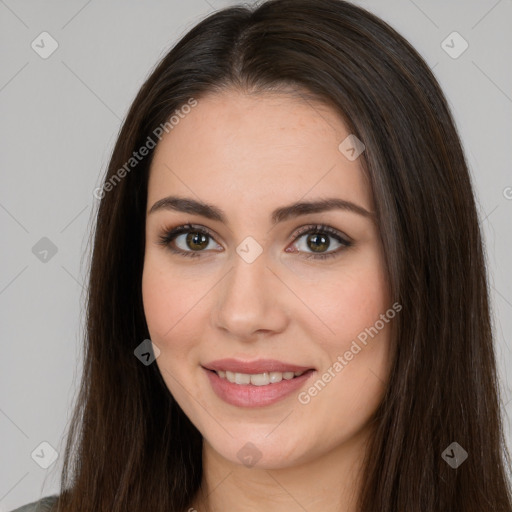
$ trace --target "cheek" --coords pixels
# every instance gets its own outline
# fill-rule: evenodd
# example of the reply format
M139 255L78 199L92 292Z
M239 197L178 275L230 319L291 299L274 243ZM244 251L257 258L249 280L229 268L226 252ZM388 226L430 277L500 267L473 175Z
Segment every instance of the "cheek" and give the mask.
M308 322L308 329L312 331L316 327L316 336L311 332L312 339L318 340L329 353L332 349L341 350L349 342L374 324L379 318L390 307L386 279L380 260L376 256L372 255L364 260L350 262L330 272L318 273L314 283L303 281L304 287L295 288L299 297L304 297L307 304L313 314L297 316L304 318L304 322Z
M169 391L180 404L188 404L189 392L196 393L195 384L190 378L190 366L197 358L195 352L197 350L193 340L201 339L200 333L193 331L201 322L190 322L193 313L197 314L197 308L192 307L197 303L198 298L187 293L182 293L183 288L186 284L183 279L171 272L155 258L148 256L145 262L142 280L142 291L144 312L151 340L160 349L160 353L155 362ZM187 413L192 413L186 408Z
M173 326L173 317L176 311L174 306L176 302L173 298L168 281L163 273L159 272L157 267L146 261L144 268L142 279L142 292L144 312L150 333L153 341L164 339L167 331Z
M313 408L327 408L324 412L330 412L324 421L347 421L357 425L356 418L363 421L370 411L377 407L385 387L391 360L390 345L390 326L396 313L391 304L383 268L377 252L343 268L331 276L325 276L319 279L308 295L315 312L322 321L322 336L314 335L314 329L318 329L318 321L310 321L306 327L323 352L322 364L318 374L318 378L306 392L301 403L314 402ZM334 403L343 404L343 413L335 414L328 408ZM345 415L349 410L350 421Z
M187 340L194 339L194 333L188 332L193 324L189 320L191 314L197 314L199 308L193 306L199 301L200 292L193 292L195 288L190 282L171 272L160 262L149 255L145 261L142 279L142 292L144 312L152 341L165 353L161 355L172 352L176 354L184 350L187 346ZM186 294L182 290L187 290Z
M383 328L377 331L369 330L370 334L361 327L366 323L366 317L355 318L350 328L355 332L361 328L366 337L363 343L357 336L346 336L342 325L339 325L340 336L325 343L322 348L327 352L324 365L318 372L318 377L297 397L300 403L309 416L315 418L315 422L309 425L311 437L318 436L318 424L324 432L332 432L337 441L341 442L352 437L367 425L372 415L381 403L389 376L392 355L390 349L390 323L385 323ZM319 449L327 449L331 441L325 440ZM372 319L370 329L374 324L376 319Z

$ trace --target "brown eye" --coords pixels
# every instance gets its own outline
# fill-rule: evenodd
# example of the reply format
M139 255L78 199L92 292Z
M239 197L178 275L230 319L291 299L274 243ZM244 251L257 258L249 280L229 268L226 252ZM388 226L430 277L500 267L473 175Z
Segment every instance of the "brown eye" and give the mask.
M353 245L352 241L348 240L337 230L329 226L320 225L302 227L295 236L295 244L298 250L286 252L300 252L303 257L321 259L337 256L345 249ZM168 230L159 237L159 243L174 253L185 256L194 257L202 256L202 253L208 253L207 249L211 243L217 246L214 250L223 249L215 241L213 235L205 228L188 224ZM338 245L332 250L328 251L332 244L332 240Z
M315 252L323 252L328 249L330 244L329 237L318 233L314 233L309 235L306 240L306 243L311 250Z
M186 243L189 248L193 250L201 250L207 247L209 242L209 236L203 233L199 232L192 232L186 235Z
M159 244L163 245L173 252L181 255L195 257L201 255L214 239L210 232L204 228L187 224L168 230L159 237ZM214 244L217 248L221 247L217 244Z
M313 226L306 226L302 228L295 235L295 245L298 250L294 252L304 253L303 256L307 258L320 259L337 256L345 249L352 246L352 242L346 238L337 230L329 226L323 225L315 225ZM332 244L331 240L334 240L335 245L334 250L328 251Z

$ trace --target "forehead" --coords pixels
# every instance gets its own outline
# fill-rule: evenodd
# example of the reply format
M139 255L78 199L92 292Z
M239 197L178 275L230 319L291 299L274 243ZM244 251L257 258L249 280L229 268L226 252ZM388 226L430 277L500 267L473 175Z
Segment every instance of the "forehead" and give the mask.
M212 203L227 204L236 201L240 207L244 204L248 207L268 205L269 210L277 205L302 199L335 196L357 202L368 210L372 209L372 199L359 159L350 162L337 148L350 133L337 112L323 104L287 94L274 92L247 94L232 90L205 96L164 135L157 146L151 167L148 188L148 205L169 194L195 195Z

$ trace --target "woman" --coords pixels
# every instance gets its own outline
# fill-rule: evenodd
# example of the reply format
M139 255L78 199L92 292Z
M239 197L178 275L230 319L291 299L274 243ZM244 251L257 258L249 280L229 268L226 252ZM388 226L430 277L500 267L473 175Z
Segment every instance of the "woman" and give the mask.
M417 52L387 24L360 8L340 0L272 0L254 9L235 7L215 13L192 29L164 58L138 93L118 138L103 187L95 192L100 201L90 274L87 344L81 392L68 438L60 497L49 497L48 506L60 511L322 510L343 512L512 511L507 465L509 460L503 437L482 243L469 174L451 114L436 80Z

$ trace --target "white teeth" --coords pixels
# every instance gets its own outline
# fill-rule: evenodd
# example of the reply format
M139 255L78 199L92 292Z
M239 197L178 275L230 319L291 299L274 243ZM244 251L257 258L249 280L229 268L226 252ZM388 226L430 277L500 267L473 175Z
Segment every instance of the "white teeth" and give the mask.
M238 384L250 384L251 380L251 376L247 374L237 373L235 373L235 383Z
M260 386L281 382L282 379L289 380L302 374L305 372L266 372L259 374L246 374L220 370L216 372L220 378L225 379L232 383L244 385L250 384Z
M270 378L268 373L264 373L262 374L250 375L250 380L251 384L258 386L266 385L270 383Z
M269 379L270 383L277 383L281 381L283 377L283 374L280 372L270 372Z

